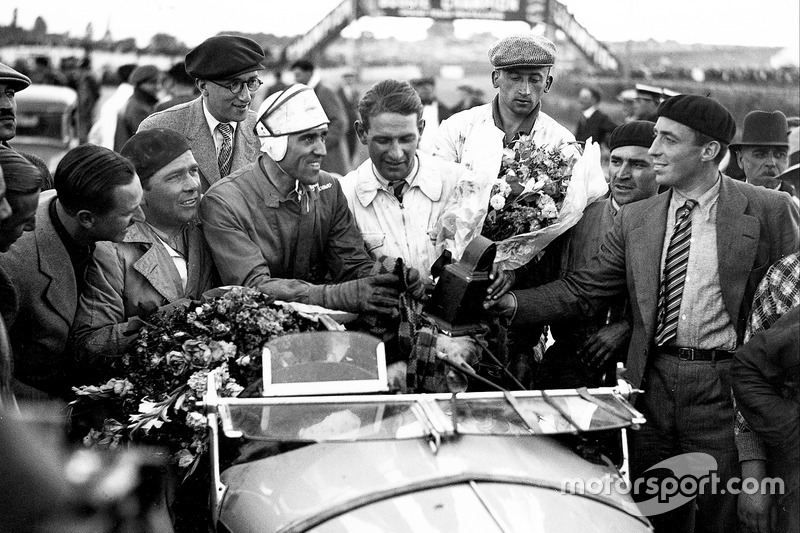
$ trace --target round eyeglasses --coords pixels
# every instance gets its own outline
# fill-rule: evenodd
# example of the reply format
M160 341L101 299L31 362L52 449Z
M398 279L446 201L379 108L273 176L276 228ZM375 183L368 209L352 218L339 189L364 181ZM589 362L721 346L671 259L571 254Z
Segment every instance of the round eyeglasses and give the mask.
M226 88L234 94L239 94L243 89L246 86L249 91L253 92L259 89L263 83L258 77L254 77L247 80L242 80L236 79L228 84L219 83L212 80L208 80L217 85Z

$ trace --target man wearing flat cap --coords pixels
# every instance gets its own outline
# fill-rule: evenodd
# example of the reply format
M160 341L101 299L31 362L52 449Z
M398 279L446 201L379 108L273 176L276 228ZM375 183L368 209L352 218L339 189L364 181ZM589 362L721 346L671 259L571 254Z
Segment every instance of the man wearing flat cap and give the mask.
M306 303L339 310L396 315L399 302L398 275L392 274L369 275L374 265L367 252L338 180L319 168L326 153L325 138L329 121L314 91L308 86L295 84L268 97L259 108L256 131L261 141L261 155L253 162L213 185L203 197L200 210L200 218L223 284L257 288L276 299ZM419 281L419 272L410 268L412 278Z
M731 144L731 149L735 154L738 164L744 170L745 180L750 184L787 192L791 194L792 190L785 187L777 178L788 167L788 125L785 115L779 111L768 112L759 110L749 112L745 117L742 135L738 141Z
M652 157L647 153L654 139L654 123L647 121L633 121L615 128L609 136L609 180L610 196L588 205L577 224L548 246L554 252L560 252L559 279L586 267L597 254L604 237L612 228L621 207L656 195L658 189ZM551 324L551 335L555 342L547 350L537 373L536 382L537 388L571 388L583 386L601 386L604 373L614 383L616 362L623 361L631 333L630 310L626 295L620 294L590 315Z
M181 302L200 299L203 293L217 285L213 261L204 239L197 215L200 199L199 169L188 143L183 135L173 130L157 128L136 133L123 147L120 153L133 163L143 192L141 207L145 217L132 225L121 242L99 242L86 273L87 287L80 299L73 329L77 357L82 363L95 370L105 369L109 361L103 357L123 353L142 324L140 319L155 311L169 309Z
M25 89L31 84L31 80L26 76L18 72L5 64L0 63L0 145L8 147L8 141L12 139L16 134L16 113L17 107L15 97L16 93Z
M141 65L134 69L129 78L129 82L134 88L133 92L118 117L114 140L114 150L119 152L124 145L136 132L143 120L152 114L158 101L162 74L160 70L153 65Z
M155 128L167 128L177 131L186 137L199 166L202 192L223 177L255 160L259 151L259 143L254 131L257 116L249 109L253 94L262 83L258 76L258 71L265 68L263 64L265 58L262 48L254 41L245 37L229 35L219 35L208 39L189 52L185 57L186 72L194 78L201 95L196 99L153 114L141 123L139 131Z
M499 89L498 94L491 103L479 106L456 114L441 123L432 155L460 163L487 180L494 180L500 171L503 149L521 134L532 135L537 146L556 146L562 143L575 143L575 138L570 132L542 111L541 101L544 94L549 91L553 80L551 69L554 64L556 52L555 45L546 38L532 34L521 34L507 37L496 42L489 50L489 58L493 66L492 81L495 88ZM571 145L562 148L567 156L577 155L577 149Z
M799 249L798 210L785 194L733 180L719 173L719 165L735 132L735 123L728 110L711 98L683 94L664 101L659 107L653 144L650 149L658 184L669 189L654 197L621 207L612 230L604 238L598 254L588 266L551 284L503 295L498 307L514 324L523 325L584 316L627 290L632 313L632 333L628 351L626 377L634 387L646 390L634 402L648 422L632 435L631 476L639 477L654 464L683 453L696 452L713 456L721 487L740 472L732 428L733 413L727 376L734 352L742 341L755 289L771 263ZM651 517L660 531L700 530L720 532L735 531L736 503L735 494L713 494L708 490L673 511ZM641 493L633 498L646 500L652 497Z

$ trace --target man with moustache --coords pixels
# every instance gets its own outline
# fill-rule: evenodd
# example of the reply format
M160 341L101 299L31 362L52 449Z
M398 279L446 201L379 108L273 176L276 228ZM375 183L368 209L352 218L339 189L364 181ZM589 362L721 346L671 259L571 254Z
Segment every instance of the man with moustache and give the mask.
M223 283L257 288L276 299L320 305L327 308L349 311L395 315L399 303L398 276L394 273L370 275L373 265L337 180L319 167L326 153L325 140L329 121L314 91L308 86L296 84L267 97L259 109L256 131L261 139L263 153L252 163L212 186L201 200L200 218ZM409 276L418 282L418 274L413 268Z
M8 147L8 141L14 138L16 134L16 111L17 107L15 97L16 93L23 90L29 86L31 82L29 78L4 64L0 63L0 146Z
M119 154L103 147L87 144L71 149L59 163L54 178L55 190L41 193L34 231L26 232L6 254L0 254L0 265L18 291L19 304L13 324L8 325L14 357L15 392L18 399L37 400L66 397L70 390L73 369L71 356L67 351L68 335L74 320L79 297L86 288L86 273L97 241L119 242L124 239L129 226L144 219L141 208L142 190L133 165Z
M787 195L733 180L719 173L719 165L735 132L735 123L728 110L712 98L680 94L660 104L653 143L650 149L658 184L670 188L662 194L623 207L601 245L600 251L587 267L547 285L504 295L499 301L500 313L518 326L584 316L627 289L633 322L625 375L634 387L646 390L634 402L649 422L631 436L631 477L655 479L647 470L661 461L692 451L713 456L720 487L741 474L732 429L733 413L728 376L734 351L741 345L756 288L769 266L785 255L798 250L800 214ZM736 495L706 490L679 508L651 517L658 531L733 531L736 526ZM647 499L653 496L640 493L634 499Z
M609 138L610 157L609 162L609 176L610 196L587 206L577 224L550 245L551 250L560 251L559 278L563 278L589 264L598 252L604 236L612 230L616 216L622 206L655 196L658 188L652 157L647 153L654 139L655 123L647 121L633 121L614 128ZM551 324L551 332L554 342L547 350L542 363L538 368L536 379L537 388L567 388L602 385L604 375L615 383L615 361L622 361L631 334L630 307L625 295L619 295L591 315L569 320L557 321Z
M786 169L788 164L788 151L789 147L788 136L789 129L785 115L779 111L768 112L759 110L749 112L745 117L742 137L736 142L731 144L731 149L734 153L739 166L744 171L745 179L750 184L782 191L792 194L794 189L777 178Z
M192 101L155 113L144 120L139 127L139 131L155 128L173 129L186 137L199 166L202 191L234 171L247 165L256 159L259 149L258 139L254 132L257 116L249 108L253 93L262 85L257 72L264 67L263 62L265 58L262 48L254 41L245 37L229 35L219 35L208 39L189 52L185 59L187 73L194 78L201 95Z
M73 329L75 342L81 362L95 368L104 366L103 355L111 356L121 354L135 338L134 334L143 323L138 319L158 310L164 311L189 300L199 300L204 292L215 286L216 278L212 259L196 217L200 199L199 169L188 143L180 133L167 129L152 129L137 133L122 147L121 154L133 163L143 190L142 210L145 218L130 226L122 242L99 242L86 274L87 288L81 296Z

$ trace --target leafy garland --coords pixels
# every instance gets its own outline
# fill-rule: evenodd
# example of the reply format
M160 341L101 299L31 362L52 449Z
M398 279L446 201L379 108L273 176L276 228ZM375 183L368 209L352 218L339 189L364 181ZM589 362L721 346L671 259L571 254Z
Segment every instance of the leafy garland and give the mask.
M234 288L222 296L204 303L177 309L168 314L151 316L128 351L115 360L110 370L115 377L100 385L72 388L78 398L70 404L75 411L89 406L92 411L110 414L88 430L83 443L89 447L112 448L129 441L167 447L178 466L187 476L192 473L207 446L208 437L205 417L196 405L206 390L208 373L216 373L222 386L218 392L221 396L235 396L262 376L261 350L265 343L280 335L319 329L318 323L287 306L275 304L270 297L254 289Z

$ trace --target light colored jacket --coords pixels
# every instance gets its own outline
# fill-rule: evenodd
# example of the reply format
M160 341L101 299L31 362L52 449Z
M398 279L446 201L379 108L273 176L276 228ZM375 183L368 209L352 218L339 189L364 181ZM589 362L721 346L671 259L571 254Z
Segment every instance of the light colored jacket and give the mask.
M492 112L492 102L457 113L441 123L433 152L433 156L464 165L478 176L489 180L497 178L501 166L504 134L494 123ZM533 139L537 146L555 146L562 142L575 142L574 135L545 113L540 111L532 129ZM568 156L579 155L578 150L573 144L561 150Z
M357 168L339 181L371 258L377 259L382 256L401 257L407 265L416 268L425 279L430 273L430 267L442 252L442 246L436 247L436 226L446 202L453 191L457 180L468 172L463 166L439 160L418 151L420 168L412 186L404 193L402 206L392 192L383 187L373 173L372 162L369 158Z
M168 128L177 131L186 137L200 170L201 186L203 191L221 179L217 158L216 146L203 109L202 96L188 102L154 113L141 122L138 131L156 128ZM233 140L233 149L230 173L256 160L260 152L260 143L254 131L256 120L256 113L251 110L244 121L240 122L236 128Z
M91 360L103 355L117 355L125 350L136 335L126 335L130 319L137 317L142 318L161 307L185 298L198 300L205 291L215 286L216 276L211 254L207 247L199 224L191 224L184 229L188 246L186 288L183 287L180 276L171 257L150 226L143 222L138 222L129 228L122 243L99 242L86 274L87 286L80 298L73 328L73 333L80 360Z

